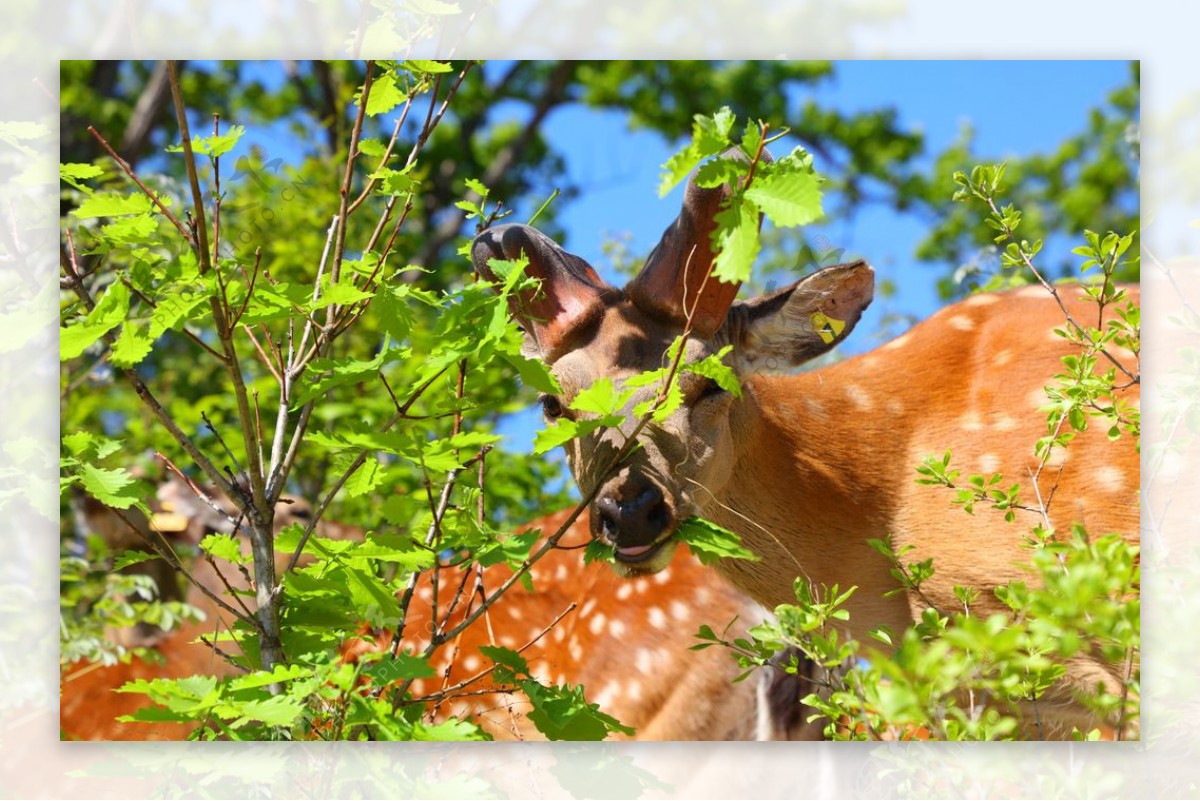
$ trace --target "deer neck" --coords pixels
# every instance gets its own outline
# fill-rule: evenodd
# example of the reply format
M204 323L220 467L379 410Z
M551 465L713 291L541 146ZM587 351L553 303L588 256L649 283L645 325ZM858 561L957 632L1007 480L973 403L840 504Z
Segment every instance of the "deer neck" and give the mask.
M743 399L734 408L730 422L736 453L731 478L704 509L704 515L739 534L746 545L762 557L762 561L724 560L720 568L735 585L767 607L795 602L794 581L802 576L818 587L861 588L850 601L852 629L884 623L901 628L910 618L903 598L885 599L880 592L864 590L896 585L883 558L866 544L867 538L882 538L889 530L897 477L885 465L900 463L889 451L903 446L873 428L885 426L877 421L867 424L845 404L844 383L825 381L816 372L784 376L755 376L746 383Z

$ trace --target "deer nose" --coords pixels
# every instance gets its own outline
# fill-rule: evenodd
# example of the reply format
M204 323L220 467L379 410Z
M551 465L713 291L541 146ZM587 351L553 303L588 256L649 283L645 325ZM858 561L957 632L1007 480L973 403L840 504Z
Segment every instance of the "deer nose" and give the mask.
M596 508L601 536L616 547L627 547L653 544L661 535L669 523L669 512L662 493L655 485L647 484L631 500L621 500L619 491L603 492L596 502Z

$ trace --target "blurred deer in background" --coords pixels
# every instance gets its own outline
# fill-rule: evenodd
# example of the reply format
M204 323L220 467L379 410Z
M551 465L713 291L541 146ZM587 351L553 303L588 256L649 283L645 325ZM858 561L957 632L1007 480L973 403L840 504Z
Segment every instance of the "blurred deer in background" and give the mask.
M810 691L809 676L767 667L742 683L731 683L740 671L729 653L718 647L693 653L694 633L703 622L719 630L737 616L730 636L740 636L763 615L759 608L681 550L668 571L636 582L622 582L602 564L583 565L578 549L552 549L531 572L535 591L514 584L477 622L436 652L431 660L438 678L414 681L409 690L428 707L431 721L471 716L496 739L541 739L524 715L530 704L485 676L455 691L491 664L478 647L492 644L520 650L539 680L585 686L590 700L637 732L637 739L682 740L767 739L821 739L820 725L806 723L799 700ZM116 693L114 689L136 678L231 675L235 669L196 637L229 627L228 613L195 587L190 587L186 600L207 612L206 623L189 623L150 642L165 661L161 665L138 659L109 667L86 665L69 670L62 681L61 722L63 737L74 739L184 739L188 728L174 723L119 723L114 720L148 704L143 695ZM159 492L165 507L153 523L211 537L229 525L220 514L199 504L191 490L174 481ZM419 584L406 620L404 648L420 651L428 645L428 625L434 616L428 576ZM343 645L343 657L349 661L391 644L387 632L365 633ZM222 598L231 598L213 566L199 559L189 567L194 578ZM277 527L311 519L307 502L282 502L276 513ZM447 592L438 599L437 620L453 625L467 614L474 597L453 609ZM463 578L492 589L512 574L503 564ZM94 531L107 531L116 518L112 511L93 503L88 521ZM560 543L576 547L589 539L587 517L581 516ZM566 519L567 511L536 520L530 527L554 532ZM222 563L225 581L242 590L246 582L235 568ZM361 531L342 525L335 536L361 539ZM123 547L144 547L144 543L130 540Z
M851 614L844 633L868 645L868 631L884 624L897 634L910 626L928 605L956 609L955 584L984 590L973 615L1006 611L989 590L1008 581L1025 578L1022 534L1040 519L1036 511L1020 510L1012 527L998 515L966 515L943 496L913 483L924 456L952 449L956 463L1021 481L1034 473L1033 443L1045 435L1045 387L1059 371L1069 347L1053 330L1064 325L1064 313L1042 287L972 297L939 313L870 353L813 372L792 374L795 367L830 350L850 334L873 297L874 271L863 261L828 267L766 296L735 302L738 285L709 280L715 256L710 238L729 187L702 189L692 177L680 213L635 278L623 290L606 285L591 266L528 225L504 225L482 232L471 247L475 269L484 279L498 280L488 261L528 258L527 274L540 280L540 289L511 295L509 308L526 331L528 350L550 365L563 393L541 399L546 419L590 417L569 407L574 397L601 378L621 381L664 366L664 351L686 328L684 362L694 362L732 345L727 361L743 384L740 399L702 375L684 372L677 376L685 402L662 423L646 425L628 458L608 469L638 423L633 407L654 398L659 386L641 387L624 408L625 423L567 442L567 461L585 498L591 496L592 536L613 547L619 573L643 581L670 565L678 524L699 514L736 533L762 561L722 559L719 572L767 608L795 601L793 585L798 576L824 587L859 588L844 606ZM1138 453L1128 438L1111 445L1098 425L1078 434L1042 481L1056 485L1046 522L1064 533L1077 521L1096 534L1115 532L1136 543L1139 508L1129 500L1139 481ZM1072 700L1073 690L1121 687L1121 667L1079 656L1040 712L1060 735L1093 722L1087 710ZM890 536L897 551L911 545L913 561L932 557L936 573L918 592L884 595L899 584L866 539ZM1059 291L1075 317L1090 309L1078 288ZM1123 400L1136 401L1139 386L1133 380L1120 393ZM1116 353L1134 373L1133 353Z

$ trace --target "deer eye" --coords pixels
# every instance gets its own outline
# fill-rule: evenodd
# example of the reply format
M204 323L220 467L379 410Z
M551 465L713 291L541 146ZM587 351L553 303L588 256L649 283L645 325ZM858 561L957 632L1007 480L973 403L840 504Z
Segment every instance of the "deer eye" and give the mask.
M556 419L562 416L564 411L560 400L555 395L540 395L540 400L545 416L549 419Z
M697 397L697 401L700 401L723 394L725 391L717 382L711 379L706 379Z

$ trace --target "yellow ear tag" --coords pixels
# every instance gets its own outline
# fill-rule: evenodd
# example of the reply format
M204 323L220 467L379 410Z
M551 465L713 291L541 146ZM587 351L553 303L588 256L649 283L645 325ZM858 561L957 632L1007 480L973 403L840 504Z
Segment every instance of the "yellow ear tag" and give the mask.
M828 317L820 312L814 312L810 318L813 329L825 344L831 344L842 332L845 328L846 323L844 321Z
M184 516L177 513L167 512L159 512L152 515L150 523L153 529L165 533L172 532L176 533L184 531L187 527L188 523L188 519Z

